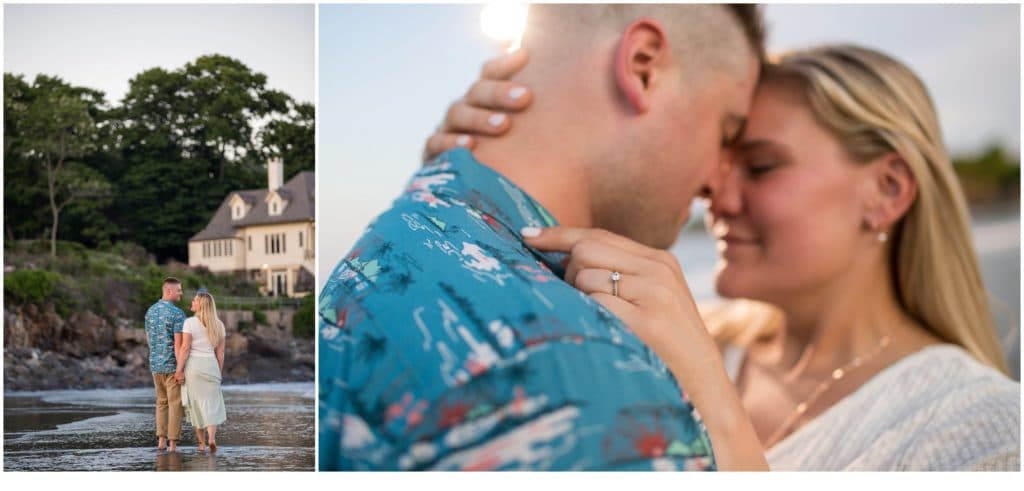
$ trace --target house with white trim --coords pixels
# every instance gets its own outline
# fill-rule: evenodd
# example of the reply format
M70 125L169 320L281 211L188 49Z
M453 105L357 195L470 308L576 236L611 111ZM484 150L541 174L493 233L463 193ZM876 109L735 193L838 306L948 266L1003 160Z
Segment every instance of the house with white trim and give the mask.
M314 265L315 259L315 174L312 170L299 172L286 183L283 182L283 162L278 158L268 162L268 185L266 189L241 190L232 192L222 202L206 227L192 237L188 245L189 266L206 266L211 272L242 273L261 284L261 291L268 296L300 297L312 293L315 287Z

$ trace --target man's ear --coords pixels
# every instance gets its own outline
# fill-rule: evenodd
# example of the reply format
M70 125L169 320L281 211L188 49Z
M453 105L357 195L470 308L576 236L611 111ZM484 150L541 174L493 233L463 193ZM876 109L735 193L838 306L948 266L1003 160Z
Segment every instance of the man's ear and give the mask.
M916 199L918 189L916 180L909 166L901 156L895 153L890 153L876 160L871 166L872 182L871 186L873 197L868 214L868 222L873 223L876 229L887 229L903 218Z
M626 27L618 46L614 66L615 77L618 87L631 107L638 113L646 112L650 104L650 89L669 55L670 48L667 37L660 23L648 17L642 17L635 20Z

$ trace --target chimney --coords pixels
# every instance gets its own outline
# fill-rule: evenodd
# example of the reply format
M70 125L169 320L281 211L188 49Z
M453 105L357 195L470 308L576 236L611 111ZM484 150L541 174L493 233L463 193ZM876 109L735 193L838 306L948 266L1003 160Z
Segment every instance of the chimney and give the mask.
M268 178L268 191L273 191L279 189L283 186L283 163L281 157L273 157L267 162Z

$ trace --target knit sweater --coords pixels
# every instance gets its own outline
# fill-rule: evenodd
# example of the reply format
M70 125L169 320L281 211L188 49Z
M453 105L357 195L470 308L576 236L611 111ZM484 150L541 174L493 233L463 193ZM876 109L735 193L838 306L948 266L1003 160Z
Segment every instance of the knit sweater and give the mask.
M1020 469L1020 384L978 362L962 349L952 345L938 345L923 349L882 370L859 388L767 451L766 456L771 470L934 470L949 471L972 470L995 470L1016 471ZM725 352L726 369L734 380L742 358L742 351L730 349Z

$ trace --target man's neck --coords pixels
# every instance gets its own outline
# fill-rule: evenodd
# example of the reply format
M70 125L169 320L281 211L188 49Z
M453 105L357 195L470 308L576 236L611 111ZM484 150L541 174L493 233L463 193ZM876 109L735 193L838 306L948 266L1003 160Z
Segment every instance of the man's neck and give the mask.
M562 226L581 227L592 227L591 205L588 193L588 181L581 176L584 171L581 156L575 154L572 148L565 144L564 135L528 126L529 121L517 122L516 126L504 137L481 139L473 153L477 160L501 174L524 191L543 206Z

